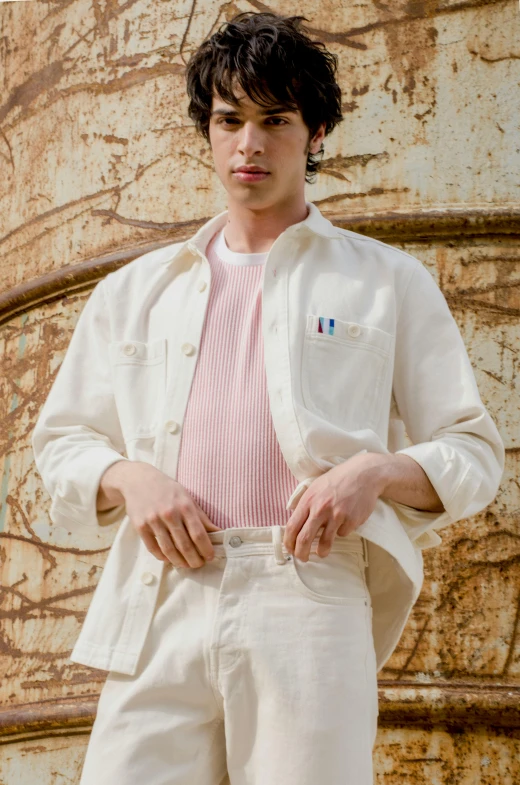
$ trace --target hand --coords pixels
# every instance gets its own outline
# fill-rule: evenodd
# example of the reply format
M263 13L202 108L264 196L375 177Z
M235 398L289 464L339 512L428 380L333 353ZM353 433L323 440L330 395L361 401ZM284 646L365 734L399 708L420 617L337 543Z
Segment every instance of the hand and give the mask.
M314 480L302 496L287 523L284 536L284 546L301 561L308 561L311 545L319 530L324 527L317 548L318 556L323 557L328 555L335 536L347 536L365 522L373 511L384 486L379 468L379 461L371 454L363 454L353 457L329 470Z
M182 485L151 465L144 462L114 463L114 472L118 472L117 488L123 497L128 515L148 550L160 560L169 561L176 567L198 568L214 557L214 548L206 532L222 530L212 523L204 512ZM106 473L110 472L111 466Z

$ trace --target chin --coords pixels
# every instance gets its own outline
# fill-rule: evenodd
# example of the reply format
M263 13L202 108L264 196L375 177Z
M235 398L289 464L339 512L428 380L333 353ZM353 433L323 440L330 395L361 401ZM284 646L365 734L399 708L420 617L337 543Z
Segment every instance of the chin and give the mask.
M233 199L246 207L253 209L262 209L270 206L275 201L271 192L255 193L254 188L248 187L238 189L234 188L228 192Z

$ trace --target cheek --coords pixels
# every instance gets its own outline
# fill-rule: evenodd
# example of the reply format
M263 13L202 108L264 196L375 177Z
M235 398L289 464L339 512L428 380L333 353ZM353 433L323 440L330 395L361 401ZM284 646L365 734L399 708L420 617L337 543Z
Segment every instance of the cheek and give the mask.
M212 150L215 161L219 161L222 166L226 164L233 153L234 147L233 139L231 133L223 138L216 135L212 141Z
M225 146L221 143L223 142L213 139L211 145L211 150L213 158L215 169L219 172L225 168L228 159L228 155Z
M272 154L280 167L287 172L291 170L299 173L302 167L306 166L307 154L306 149L307 137L302 133L291 137L284 140L282 144L278 144Z

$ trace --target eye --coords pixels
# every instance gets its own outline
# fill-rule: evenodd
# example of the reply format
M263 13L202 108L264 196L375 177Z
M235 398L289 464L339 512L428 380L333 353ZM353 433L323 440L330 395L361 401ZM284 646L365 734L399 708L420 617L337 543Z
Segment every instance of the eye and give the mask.
M231 125L235 125L239 122L237 118L225 117L219 119L218 123L221 124Z
M284 118L276 117L271 117L273 118L269 118L269 120L273 121L276 125L287 124L287 122Z

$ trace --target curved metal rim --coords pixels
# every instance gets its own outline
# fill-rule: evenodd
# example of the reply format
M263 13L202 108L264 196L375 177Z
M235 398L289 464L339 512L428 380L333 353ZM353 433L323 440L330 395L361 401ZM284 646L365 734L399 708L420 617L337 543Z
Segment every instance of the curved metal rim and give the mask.
M473 237L520 236L520 207L507 208L487 208L469 209L457 208L424 210L412 212L392 212L356 215L327 214L331 221L337 226L384 241L407 242L463 242ZM37 278L18 285L0 295L0 325L34 308L88 288L110 273L148 252L189 238L204 220L184 223L174 233L169 228L167 240L155 241L125 249L103 256L94 258L50 272Z
M409 726L430 729L434 726L449 729L472 728L479 726L511 729L520 727L520 687L511 685L445 684L434 683L426 685L399 682L379 681L379 727ZM40 702L15 706L0 711L0 744L14 743L35 738L88 732L94 722L99 694L52 699Z

